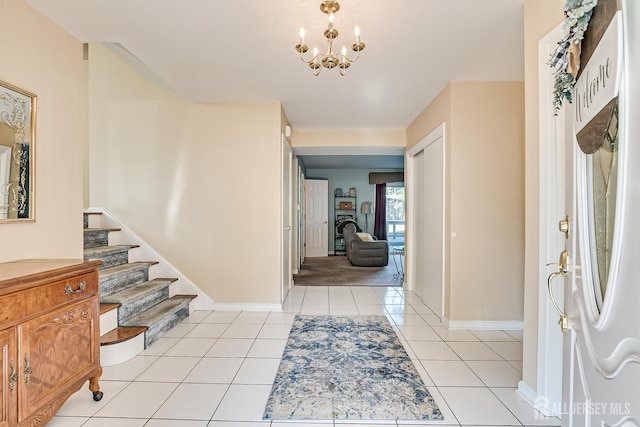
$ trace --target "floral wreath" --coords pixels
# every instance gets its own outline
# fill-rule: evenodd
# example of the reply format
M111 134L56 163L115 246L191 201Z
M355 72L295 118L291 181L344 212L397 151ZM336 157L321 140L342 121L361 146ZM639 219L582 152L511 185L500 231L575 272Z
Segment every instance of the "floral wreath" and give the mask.
M567 35L559 41L556 49L551 56L548 64L553 70L554 79L553 102L554 115L557 115L563 104L563 98L572 103L572 90L575 84L580 64L581 43L598 0L567 0L564 9L565 18L563 29Z

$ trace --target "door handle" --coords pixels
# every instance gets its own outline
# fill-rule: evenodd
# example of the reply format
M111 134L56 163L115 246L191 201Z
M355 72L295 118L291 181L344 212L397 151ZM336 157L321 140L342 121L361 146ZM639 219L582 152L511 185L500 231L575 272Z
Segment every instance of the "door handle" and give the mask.
M568 316L559 306L554 296L552 288L553 279L557 277L566 277L570 271L569 258L569 252L565 249L560 255L559 263L549 263L547 266L553 265L558 267L558 271L551 273L548 277L547 283L548 287L548 292L553 305L560 316L558 323L561 327L562 333L566 333L569 329L568 322Z

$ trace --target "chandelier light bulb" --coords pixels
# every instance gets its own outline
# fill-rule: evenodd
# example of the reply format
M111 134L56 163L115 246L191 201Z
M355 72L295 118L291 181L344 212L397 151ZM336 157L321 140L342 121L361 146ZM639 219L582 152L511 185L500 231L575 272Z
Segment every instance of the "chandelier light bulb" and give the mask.
M347 46L343 45L341 51L343 57L343 61L347 61L346 56L346 47Z
M318 48L314 46L313 51L313 57L315 58L318 54Z
M300 44L304 44L304 40L305 32L304 28L301 28L299 33L300 37Z
M354 31L356 38L356 43L359 43L360 41L360 30L358 26L356 26L354 30Z

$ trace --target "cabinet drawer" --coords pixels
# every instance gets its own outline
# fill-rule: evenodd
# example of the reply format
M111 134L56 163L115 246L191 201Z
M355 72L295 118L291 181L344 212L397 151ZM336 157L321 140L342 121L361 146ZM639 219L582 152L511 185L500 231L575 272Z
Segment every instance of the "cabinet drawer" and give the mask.
M33 287L22 291L18 293L10 294L0 297L0 323L5 323L16 322L33 314L74 302L97 294L98 290L98 275L94 273L76 276L70 278Z

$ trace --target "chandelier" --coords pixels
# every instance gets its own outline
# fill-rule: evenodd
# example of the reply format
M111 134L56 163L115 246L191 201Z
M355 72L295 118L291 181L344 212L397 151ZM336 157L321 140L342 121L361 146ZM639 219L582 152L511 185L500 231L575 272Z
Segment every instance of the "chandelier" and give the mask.
M322 67L330 69L337 68L342 76L346 75L346 70L351 64L359 59L361 51L365 48L365 44L360 41L360 31L356 25L355 30L356 42L350 47L357 55L352 59L347 56L347 47L343 45L340 53L333 53L333 43L339 34L338 30L334 27L334 15L340 8L339 2L332 0L324 0L320 6L320 10L324 13L328 15L328 26L324 33L328 45L326 53L319 53L317 47L313 47L313 56L307 61L303 55L310 49L304 42L305 30L301 27L300 34L300 40L295 49L300 55L300 57L313 71L314 76L319 76Z

